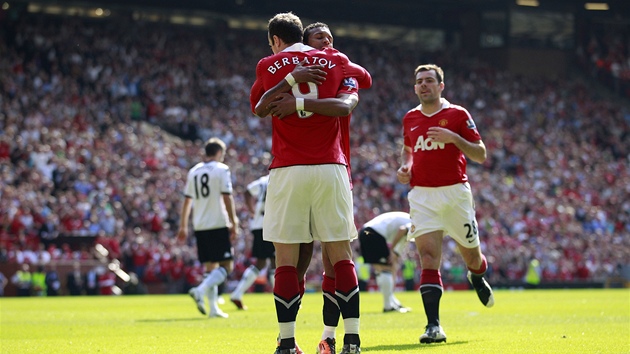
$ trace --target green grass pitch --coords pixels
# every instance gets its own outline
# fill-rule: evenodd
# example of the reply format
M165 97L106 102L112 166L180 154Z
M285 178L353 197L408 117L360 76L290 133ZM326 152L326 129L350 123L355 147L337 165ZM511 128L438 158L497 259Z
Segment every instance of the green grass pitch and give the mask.
M382 298L380 293L361 293L361 333L362 353L630 353L630 289L598 289L594 290L495 290L495 307L488 309L482 306L473 291L450 291L443 295L441 305L441 321L448 338L446 343L422 345L417 341L427 323L418 292L400 292L396 294L403 304L413 308L412 313L382 313ZM188 295L156 295L109 297L0 298L0 353L245 353L273 354L278 331L272 294L246 294L243 300L250 310L238 312L225 294L226 303L220 307L231 316L227 319L207 318L198 312L194 303ZM297 341L307 354L313 354L320 338L322 327L321 311L322 299L320 294L306 294L297 321ZM343 337L343 326L341 321L337 333L338 340Z

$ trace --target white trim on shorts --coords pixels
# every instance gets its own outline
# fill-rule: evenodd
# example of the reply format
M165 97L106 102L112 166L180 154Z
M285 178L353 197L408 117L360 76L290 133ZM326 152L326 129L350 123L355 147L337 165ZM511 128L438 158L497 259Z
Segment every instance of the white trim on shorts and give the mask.
M478 227L475 215L474 202L470 186L467 182L453 185L440 187L415 187L409 192L408 196L410 207L410 216L412 223L407 239L412 240L419 236L435 231L442 231L447 234L459 244L466 248L474 248L480 245Z
M352 193L350 189L349 179L346 166L337 164L326 164L322 165L300 165L271 169L267 192L263 225L264 232L263 237L265 241L289 244L300 243L309 243L316 239L322 242L344 241L356 239L358 235L354 222Z

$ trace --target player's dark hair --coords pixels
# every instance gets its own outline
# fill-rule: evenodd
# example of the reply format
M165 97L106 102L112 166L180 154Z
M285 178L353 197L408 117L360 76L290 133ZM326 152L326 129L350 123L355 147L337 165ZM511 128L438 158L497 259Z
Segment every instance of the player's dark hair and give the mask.
M424 64L417 67L414 72L414 81L419 71L420 72L425 71L429 71L434 70L436 74L438 83L442 83L444 79L444 73L442 69L438 66L434 64Z
M206 142L205 149L206 156L211 157L217 155L218 152L227 150L226 149L226 145L221 139L215 137L211 138Z
M309 25L305 28L303 32L302 43L307 44L308 44L308 40L311 33L314 29L321 28L325 28L329 29L328 25L322 22L316 22Z
M274 35L278 37L287 44L292 44L301 42L303 31L302 23L299 17L290 12L286 13L279 13L269 20L268 27L268 35L271 40Z

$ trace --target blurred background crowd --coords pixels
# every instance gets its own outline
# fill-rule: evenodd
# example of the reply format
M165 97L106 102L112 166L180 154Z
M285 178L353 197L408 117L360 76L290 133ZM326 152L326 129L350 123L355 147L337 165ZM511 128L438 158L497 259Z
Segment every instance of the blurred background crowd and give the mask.
M233 282L250 263L251 237L243 194L248 183L267 173L270 156L271 121L255 117L250 111L249 93L258 59L270 54L264 30L211 31L206 28L117 19L95 20L32 14L0 21L0 253L0 264L26 265L54 272L56 264L88 265L94 279L105 289L116 280L107 264L115 261L141 285L159 284L160 291L184 292L200 275L194 242L179 245L175 239L187 170L203 158L203 141L215 135L229 144L226 162L231 168L242 232L235 245L236 265ZM565 78L520 75L498 68L460 50L423 51L403 43L336 37L335 47L372 72L373 88L360 91L360 102L352 117L351 133L355 218L357 227L382 212L408 209L406 198L408 186L397 183L402 116L419 103L413 92L413 70L421 63L433 62L445 69L445 98L470 110L488 149L488 160L482 165L469 163L468 172L475 199L482 245L490 264L490 283L511 284L521 283L532 260L537 259L542 282L603 282L628 275L630 244L630 92L623 91L630 81L630 31L610 33L596 28L583 34L573 57L574 71ZM465 283L465 267L456 253L455 242L446 242L442 273L446 283ZM323 266L316 255L307 276L312 287L320 283ZM416 263L414 245L410 244L405 259ZM68 285L70 273L56 276ZM101 244L106 251L95 252L94 244Z

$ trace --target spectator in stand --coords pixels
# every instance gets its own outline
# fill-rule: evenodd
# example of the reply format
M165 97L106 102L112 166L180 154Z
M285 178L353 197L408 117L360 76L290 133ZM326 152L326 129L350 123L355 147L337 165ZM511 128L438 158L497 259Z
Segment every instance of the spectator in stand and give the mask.
M3 297L4 295L4 290L7 284L8 284L8 280L6 276L1 272L0 273L0 297Z
M81 263L76 260L73 264L73 270L67 274L66 283L67 290L67 294L75 296L78 295L83 295L85 290L86 280L84 275L81 271Z
M57 238L59 234L56 226L58 222L55 214L46 215L45 220L41 225L39 229L38 235L41 241L47 247Z
M97 266L96 270L99 292L100 295L119 295L116 291L116 275L103 266Z
M150 256L148 248L144 238L141 236L137 238L137 242L132 242L132 254L133 270L137 275L140 279L144 279L144 274L150 260Z
M184 290L187 294L189 290L199 284L203 279L204 268L202 264L190 258L186 263L185 270L185 275Z
M163 283L165 279L163 278L161 264L153 258L148 258L148 263L145 269L143 278L141 279L144 283L149 284Z
M59 275L57 271L55 263L49 263L47 272L45 276L46 292L46 296L55 296L59 295L61 286Z
M173 255L173 256L168 263L168 269L166 270L166 274L168 286L168 293L172 294L176 294L187 293L188 289L184 291L185 283L185 270L186 268L183 259L177 255Z
M85 291L86 295L97 295L101 293L100 288L100 284L99 280L100 276L98 267L95 267L88 270L85 275Z

